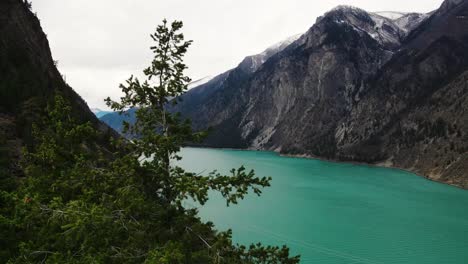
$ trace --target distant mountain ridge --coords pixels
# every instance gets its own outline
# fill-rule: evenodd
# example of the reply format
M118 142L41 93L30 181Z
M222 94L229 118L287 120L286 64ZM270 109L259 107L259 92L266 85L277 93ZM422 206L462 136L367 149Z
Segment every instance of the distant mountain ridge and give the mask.
M112 112L104 115L99 118L101 121L105 123L116 131L122 134L123 127L123 123L124 121L129 123L132 124L136 121L135 108L128 110L123 113L117 112Z
M254 72L268 59L275 54L281 51L299 38L302 34L296 34L272 45L259 54L248 56L235 68L227 71L217 76L208 76L191 82L188 87L190 90L182 98L185 102L181 103L184 105L197 105L197 103L205 99L215 91L235 82L245 79ZM122 122L126 121L131 123L135 121L134 108L125 114L121 114L117 112L109 113L98 118L102 121L120 133L123 129ZM173 111L178 111L176 107Z
M105 115L111 113L113 113L113 111L105 111L98 108L91 108L91 110L96 117L99 118L100 118Z
M468 188L468 103L467 99L468 45L468 5L466 0L446 0L437 11L426 14L407 13L388 18L389 14L373 13L354 7L340 6L319 17L314 25L296 40L267 58L255 59L248 57L238 66L189 91L183 97L183 102L174 109L192 120L196 129L215 128L203 146L271 150L285 154L325 158L333 160L371 163L407 169L438 181Z

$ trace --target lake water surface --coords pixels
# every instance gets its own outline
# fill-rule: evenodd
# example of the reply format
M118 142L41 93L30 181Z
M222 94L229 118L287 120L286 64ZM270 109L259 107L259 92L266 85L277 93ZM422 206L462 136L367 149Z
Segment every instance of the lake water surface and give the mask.
M302 263L337 264L356 264L360 263L373 264L464 264L468 263L468 191L429 181L413 174L399 170L358 165L334 163L316 160L282 157L274 153L265 152L187 148L182 150L181 166L194 172L206 172L216 169L221 172L244 165L249 169L254 169L258 176L272 176L272 187L265 189L261 197L251 195L237 205L227 208L225 201L216 195L199 211L204 220L214 222L217 228L221 230L232 228L234 241L244 244L260 242L267 244L280 245L287 244L295 254L301 254Z

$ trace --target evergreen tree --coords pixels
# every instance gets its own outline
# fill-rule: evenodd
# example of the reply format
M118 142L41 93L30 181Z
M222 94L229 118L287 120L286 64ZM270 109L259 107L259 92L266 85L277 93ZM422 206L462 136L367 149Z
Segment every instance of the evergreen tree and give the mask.
M131 142L122 139L114 140L103 145L99 139L99 133L89 123L79 124L71 115L69 103L59 96L50 104L42 121L34 126L32 147L24 150L23 170L26 178L18 182L19 187L0 189L0 221L1 233L12 243L4 243L5 247L0 252L0 262L13 263L156 263L164 264L201 263L299 263L299 257L290 257L288 247L267 247L257 244L247 247L232 244L230 230L218 233L210 222L204 224L197 215L197 209L185 209L181 203L186 199L193 199L203 205L207 200L209 190L219 191L226 199L227 204L236 203L251 190L259 196L262 188L269 185L270 178L256 178L253 171L248 172L243 167L231 171L231 175L221 175L215 171L204 176L185 171L173 163L181 158L176 154L185 143L200 140L205 133L193 133L189 122L165 110L168 104L177 102L177 98L186 90L189 79L182 74L186 67L181 60L191 42L183 42L183 35L177 32L182 28L182 22L174 22L169 26L165 20L152 36L156 43L152 49L156 55L150 67L144 71L148 79L142 83L132 76L122 88L125 94L120 103L108 101L114 109L123 110L129 107L136 107L138 121L133 125L126 124L126 129L139 136Z
M253 171L247 172L244 167L232 170L230 176L223 176L213 171L207 177L188 172L177 166L171 166L171 161L180 160L178 153L183 145L189 142L198 142L204 137L204 132L193 133L189 120L182 120L179 113L173 114L167 110L169 104L177 104L180 97L186 90L190 79L184 75L184 71L187 67L183 62L183 58L192 41L184 41L184 35L179 32L183 25L181 21L175 21L169 26L165 19L162 25L158 26L155 33L151 35L156 44L150 48L154 53L154 58L150 66L143 71L147 79L142 82L132 76L127 80L125 85L120 86L124 94L120 102L111 101L110 97L106 99L108 105L114 110L121 111L136 107L136 120L134 124L125 123L123 134L129 133L135 136L132 142L131 151L133 156L143 158L142 165L151 175L147 179L147 184L153 188L152 194L168 203L174 203L179 206L184 199L191 198L203 205L208 198L208 190L212 189L220 192L227 199L227 204L234 203L243 198L250 188L259 195L263 187L269 186L270 178L256 178Z

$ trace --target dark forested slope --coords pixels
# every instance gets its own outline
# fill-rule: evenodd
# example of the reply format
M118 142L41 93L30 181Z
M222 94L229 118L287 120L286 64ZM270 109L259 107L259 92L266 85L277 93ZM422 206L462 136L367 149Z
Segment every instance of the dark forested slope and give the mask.
M18 137L29 138L30 124L42 112L48 100L57 92L61 94L72 104L73 115L83 121L90 121L104 133L109 129L93 115L84 101L70 86L66 84L58 70L52 57L47 38L42 29L38 18L31 11L27 3L19 0L1 0L0 6L0 113L13 117L17 126Z

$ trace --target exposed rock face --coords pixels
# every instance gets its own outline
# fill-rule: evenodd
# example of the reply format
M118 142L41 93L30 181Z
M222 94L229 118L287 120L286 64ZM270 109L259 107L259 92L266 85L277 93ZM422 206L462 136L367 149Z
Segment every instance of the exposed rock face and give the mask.
M408 13L399 18L393 20L396 25L403 31L403 36L405 36L420 25L422 22L426 20L429 16L428 14L412 13Z
M462 1L448 9L443 9L447 3L419 27L409 35L401 49L368 83L369 88L362 100L354 107L349 116L342 120L339 131L337 158L373 162L388 159L395 166L412 170L433 179L468 187L468 127L467 96L468 92L466 80L468 65L468 20L459 18L468 12L468 1Z
M273 134L285 133L283 140L287 138L301 140L290 133L287 122L304 122L304 112L322 108L328 109L338 101L337 107L329 117L334 120L351 109L352 97L362 88L363 82L391 57L395 49L399 47L403 31L393 20L352 7L340 6L329 12L325 16L318 18L316 25L294 42L292 38L272 47L260 54L248 57L236 68L221 75L206 84L193 89L184 96L184 101L177 109L192 119L196 128L216 127L207 144L214 146L245 147L251 146L258 149L277 147L267 144ZM308 119L312 124L316 119ZM295 131L298 135L303 132Z
M339 6L317 19L317 23L297 40L267 57L247 58L236 68L220 75L209 82L193 89L184 96L184 101L173 111L180 111L192 120L196 129L214 127L213 132L204 144L207 146L272 150L288 154L305 155L338 160L385 164L414 171L432 179L468 188L468 104L467 100L468 54L468 0L446 0L440 9L428 14L409 13L405 14L370 13L358 8Z
M0 5L0 113L7 114L12 118L16 119L17 136L24 139L30 138L30 125L43 111L48 100L50 100L52 95L58 92L70 101L74 116L83 121L91 121L97 128L106 133L114 133L94 116L84 101L64 81L53 61L47 39L41 28L38 18L29 10L27 4L20 0L1 0Z
M326 14L296 43L266 63L253 77L248 88L248 101L240 126L243 130L242 137L252 147L258 149L266 148L289 153L301 153L314 149L316 155L332 158L334 154L333 148L324 147L321 145L334 145L332 137L338 120L349 113L355 101L365 89L364 82L378 70L391 56L394 50L399 44L399 31L390 27L379 27L371 15L360 9L345 7L339 7ZM379 21L381 26L386 22ZM385 20L380 17L376 20Z
M246 57L236 68L227 71L213 78L205 78L209 80L208 82L203 79L194 82L188 86L192 88L194 84L201 83L183 96L183 102L178 105L173 111L182 111L186 116L191 118L196 129L203 129L211 121L210 118L215 116L220 122L225 118L221 115L217 116L217 113L223 108L225 104L231 101L233 95L243 83L247 82L251 75L256 72L261 65L271 57L281 51L299 38L301 35L294 35L289 38L275 44L259 54ZM117 113L108 114L100 118L104 122L116 130L122 132L122 121L134 122L135 118L134 110L130 110L124 116ZM220 94L223 98L218 98L208 107L204 109L204 102L209 101L212 96L219 91L224 91ZM237 143L239 147L243 146L238 140L233 138Z
M414 171L436 180L468 188L468 104L467 100L468 52L468 1L446 1L438 11L427 15L411 13L389 18L382 15L369 13L357 8L342 6L334 9L318 19L315 25L296 41L264 62L252 74L237 68L221 76L222 86L200 86L189 92L179 109L194 120L196 128L214 127L214 132L206 142L206 146L246 148L272 150L290 154L307 155L338 160L389 164Z

